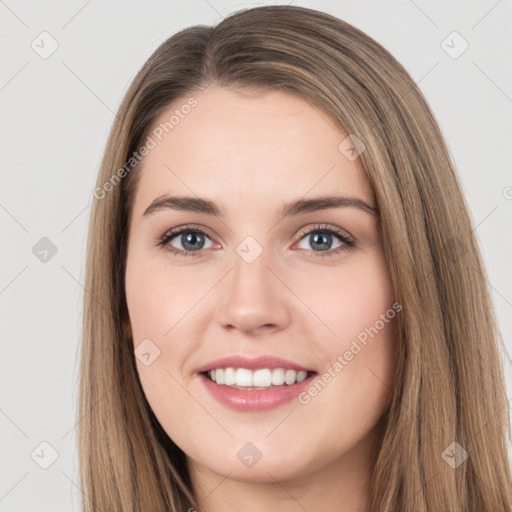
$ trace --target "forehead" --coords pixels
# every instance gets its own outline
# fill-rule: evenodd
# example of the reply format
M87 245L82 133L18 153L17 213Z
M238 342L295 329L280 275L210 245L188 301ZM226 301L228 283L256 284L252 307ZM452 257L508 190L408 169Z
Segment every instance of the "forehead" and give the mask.
M155 145L144 158L135 200L135 210L141 211L158 195L183 193L214 198L224 203L242 202L245 207L262 208L261 198L281 203L308 195L319 195L336 193L354 195L373 203L374 195L360 159L351 161L339 149L339 145L349 135L336 126L326 113L298 97L278 91L247 93L219 87L215 87L204 92L183 97L173 103L155 122L150 132Z

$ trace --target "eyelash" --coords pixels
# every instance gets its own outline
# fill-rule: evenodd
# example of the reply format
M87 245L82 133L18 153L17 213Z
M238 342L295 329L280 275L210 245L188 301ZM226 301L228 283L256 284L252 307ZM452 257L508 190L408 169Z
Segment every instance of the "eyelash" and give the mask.
M307 231L300 233L298 241L302 240L306 236L318 231L319 232L335 235L340 239L343 245L333 250L323 251L310 251L316 253L320 257L330 257L344 251L350 250L356 247L355 241L345 232L338 228L322 224L324 225L317 225ZM157 246L161 246L167 251L172 253L180 257L198 256L202 254L204 249L196 251L184 251L173 247L168 243L175 237L184 233L200 233L210 238L207 232L198 226L188 225L167 232L158 241Z

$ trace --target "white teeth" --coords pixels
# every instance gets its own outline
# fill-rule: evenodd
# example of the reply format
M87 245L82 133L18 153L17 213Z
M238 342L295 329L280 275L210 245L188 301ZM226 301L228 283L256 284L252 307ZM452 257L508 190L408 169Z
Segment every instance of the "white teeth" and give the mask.
M296 378L297 382L301 382L306 379L307 375L307 372L305 371L299 371L298 373L297 371L297 376Z
M304 381L308 377L308 372L281 368L277 368L273 369L265 368L252 371L250 369L229 367L216 369L209 371L208 375L212 381L223 385L241 387L246 387L267 388L273 386L290 385Z
M256 370L253 374L253 385L256 387L268 387L272 384L271 371L268 369L262 369L260 370Z
M233 368L226 368L224 371L224 384L227 385L233 385L236 383L235 372Z
M236 382L234 383L238 386L253 386L253 372L247 369L243 368L239 368L236 371L235 376Z
M296 378L296 371L292 370L287 370L285 374L285 383L289 385L293 384L295 382Z
M275 385L280 385L284 384L285 380L285 374L284 370L280 368L277 368L272 371L272 384Z

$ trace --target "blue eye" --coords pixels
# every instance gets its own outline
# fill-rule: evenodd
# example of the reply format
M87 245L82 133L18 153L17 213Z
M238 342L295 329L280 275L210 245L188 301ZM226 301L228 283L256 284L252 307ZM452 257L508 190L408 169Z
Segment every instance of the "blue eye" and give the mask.
M204 239L208 237L205 231L196 227L190 226L187 226L173 230L164 235L158 245L165 247L165 249L180 256L195 256L204 249ZM184 249L177 248L171 245L171 243L174 239L178 239Z
M344 232L338 228L335 228L324 225L322 226L317 226L301 235L301 239L299 240L307 239L312 247L316 247L320 251L313 251L322 257L329 256L354 247L355 245L354 241ZM320 246L331 245L333 241L333 237L338 239L340 242L338 246L334 248L323 248Z
M198 256L202 254L204 249L212 248L213 242L209 247L204 247L205 240L210 238L204 230L196 226L185 226L168 232L162 236L156 245L164 247L168 251L178 256ZM310 251L322 257L331 256L355 247L355 243L353 239L341 229L324 225L318 225L308 231L301 233L299 243L308 236L312 248ZM341 242L333 249L328 247L324 248L321 246L332 245L333 237L338 239ZM178 240L182 248L175 247L172 243L174 239Z

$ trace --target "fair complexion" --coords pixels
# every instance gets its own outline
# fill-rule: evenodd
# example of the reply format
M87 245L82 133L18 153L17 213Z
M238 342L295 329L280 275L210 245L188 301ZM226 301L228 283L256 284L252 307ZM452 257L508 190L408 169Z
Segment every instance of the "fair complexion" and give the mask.
M130 222L126 280L126 293L134 348L148 338L161 352L147 367L137 357L137 367L146 398L165 431L186 454L195 494L202 511L287 512L309 510L356 512L364 508L368 495L369 477L379 437L377 426L389 398L397 358L396 319L388 321L349 361L343 356L361 333L375 325L394 303L394 294L384 252L379 217L353 205L322 209L281 217L284 204L326 196L356 198L375 207L375 197L359 157L352 162L337 148L347 134L335 126L326 114L299 98L279 91L251 94L215 87L194 95L198 103L144 158ZM315 371L309 382L316 382L330 369L331 379L306 404L295 398L267 410L235 410L211 396L197 370L207 363L233 354L251 358L266 355L278 357ZM223 216L166 207L156 208L144 215L149 206L164 195L203 198L218 204ZM241 256L240 245L250 235L257 243L247 246L252 254L260 248L262 252L250 263ZM172 105L154 124L167 121L174 111L187 102L188 96ZM248 443L249 454L262 457L249 467L238 453ZM186 232L157 245L170 230L191 225ZM345 242L336 234L327 234L317 226L340 230L354 245ZM340 354L346 363L340 372L332 369Z

